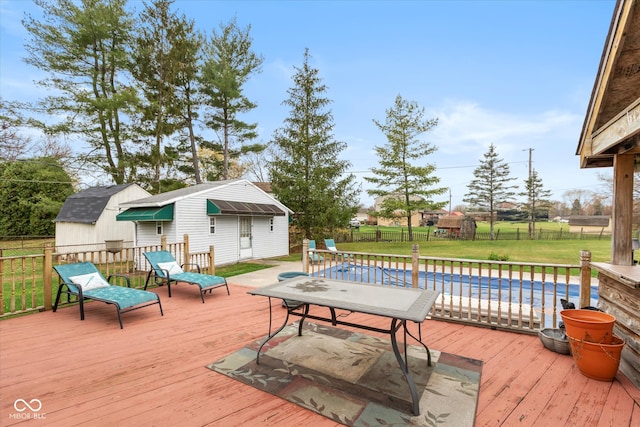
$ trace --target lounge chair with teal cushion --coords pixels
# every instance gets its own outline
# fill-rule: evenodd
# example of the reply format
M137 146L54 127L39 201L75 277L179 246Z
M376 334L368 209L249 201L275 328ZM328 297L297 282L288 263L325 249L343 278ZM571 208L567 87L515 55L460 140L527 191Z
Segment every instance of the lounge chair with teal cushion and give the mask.
M317 263L321 262L325 259L324 258L316 252L316 244L315 240L309 240L308 245L309 254L309 258L312 263Z
M325 239L325 243L326 249L330 252L338 254L343 256L343 257L351 259L353 256L352 254L348 254L340 252L338 250L335 243L334 239Z
M218 287L226 287L228 295L230 294L226 279L222 277L200 273L200 267L196 264L186 264L179 265L173 255L168 250L160 250L162 251L144 252L143 254L151 266L145 284L146 289L152 276L156 283L161 285L166 284L168 288L168 296L171 297L171 282L180 282L194 285L199 288L202 301L204 304L204 293L209 292ZM191 265L196 267L197 272L183 271L184 265Z
M105 280L102 274L92 262L81 262L79 263L57 265L53 267L62 281L59 285L53 311L56 312L62 293L67 294L67 299L69 303L71 294L77 297L79 304L81 320L84 320L84 299L90 299L115 305L121 330L123 328L121 313L145 307L154 304L158 304L162 316L163 312L159 296L155 293L130 287L130 279L124 275L111 275ZM127 287L110 284L111 278L120 277L126 281Z

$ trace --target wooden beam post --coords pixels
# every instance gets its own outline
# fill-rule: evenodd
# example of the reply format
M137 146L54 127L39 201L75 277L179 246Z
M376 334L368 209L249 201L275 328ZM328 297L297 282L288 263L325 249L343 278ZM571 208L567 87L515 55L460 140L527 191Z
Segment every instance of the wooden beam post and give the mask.
M631 154L614 155L613 180L613 197L612 248L611 263L615 265L633 265L632 254L632 226L633 204L633 188L635 155Z

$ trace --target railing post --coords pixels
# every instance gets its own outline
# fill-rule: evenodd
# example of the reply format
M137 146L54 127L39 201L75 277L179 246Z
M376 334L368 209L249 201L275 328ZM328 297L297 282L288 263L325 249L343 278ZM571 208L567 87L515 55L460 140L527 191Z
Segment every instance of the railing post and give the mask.
M591 294L590 296L591 286L591 268L590 264L591 256L591 252L587 250L582 250L580 253L581 264L580 287L579 306L578 308L590 306Z
M412 279L411 277L412 284L412 288L419 288L419 245L415 244L412 247Z
M43 302L45 310L52 310L52 253L53 251L51 246L46 246L44 249L43 272Z
M309 240L305 238L302 243L302 260L303 272L308 273L309 271Z
M209 274L211 275L215 275L215 254L214 245L210 245L209 250Z
M164 233L161 237L161 250L166 250L167 242L166 234L165 236Z
M184 245L183 249L184 253L183 255L184 259L183 263L191 263L191 261L189 249L189 235L184 233L183 237Z

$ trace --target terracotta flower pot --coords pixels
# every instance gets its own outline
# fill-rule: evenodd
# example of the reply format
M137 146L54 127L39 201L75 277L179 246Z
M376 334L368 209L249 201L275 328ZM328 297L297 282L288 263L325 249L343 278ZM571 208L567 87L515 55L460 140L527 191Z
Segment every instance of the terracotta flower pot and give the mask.
M612 381L617 373L620 361L621 353L625 343L622 339L614 335L611 344L595 343L569 337L570 345L573 358L578 368L582 374L590 378L602 381Z
M565 326L567 336L580 340L596 343L611 344L613 335L613 328L616 318L611 315L600 311L579 309L569 309L560 312Z

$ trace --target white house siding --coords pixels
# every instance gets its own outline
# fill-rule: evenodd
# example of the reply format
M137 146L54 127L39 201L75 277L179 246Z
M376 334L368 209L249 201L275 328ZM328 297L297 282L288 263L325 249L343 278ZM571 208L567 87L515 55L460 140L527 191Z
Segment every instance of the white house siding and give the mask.
M174 200L174 220L164 223L164 233L169 243L182 241L185 234L189 235L189 247L191 252L207 252L212 244L215 249L215 265L221 265L233 263L240 261L239 236L239 217L234 215L216 215L216 235L209 234L210 218L206 213L208 199L216 199L271 204L277 203L274 199L247 181L241 181L219 187ZM253 248L252 258L264 258L287 255L289 249L288 216L274 216L274 232L269 231L269 217L253 216L252 221ZM155 222L139 222L137 231L138 235L137 247L160 244L160 236L156 235Z
M265 258L277 256L285 256L289 254L288 227L288 220L286 216L275 216L274 219L274 232L269 231L269 221L272 217L253 217L253 252L254 258Z
M96 229L96 225L79 223L63 222L57 222L55 228L55 244L57 253L69 253L83 251L99 250L104 249L104 240L99 245Z

